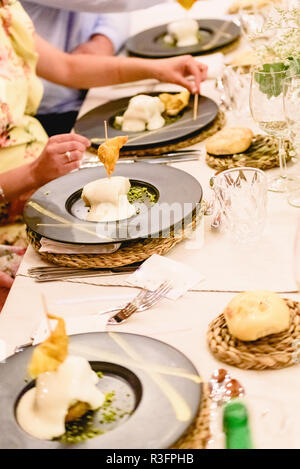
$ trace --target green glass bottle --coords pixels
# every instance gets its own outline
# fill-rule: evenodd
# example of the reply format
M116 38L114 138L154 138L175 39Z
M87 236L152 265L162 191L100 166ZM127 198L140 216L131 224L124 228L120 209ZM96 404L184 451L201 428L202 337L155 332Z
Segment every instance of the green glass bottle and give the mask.
M245 404L242 400L238 399L233 399L224 405L223 416L223 428L226 438L226 449L252 449L253 445L251 435L248 412Z

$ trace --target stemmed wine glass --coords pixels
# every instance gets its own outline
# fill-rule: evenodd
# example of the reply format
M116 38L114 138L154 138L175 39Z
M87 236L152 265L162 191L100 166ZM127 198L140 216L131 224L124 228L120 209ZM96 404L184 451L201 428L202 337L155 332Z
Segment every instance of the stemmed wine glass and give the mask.
M288 129L284 111L283 100L283 81L287 76L287 70L275 71L277 64L254 68L251 75L250 96L250 108L253 119L263 131L270 135L277 137L279 146L279 154L280 176L272 180L269 186L269 190L276 192L287 192L287 181L286 154L285 143L285 139L288 134Z
M300 75L296 75L285 78L283 85L283 100L285 116L290 135L298 159L299 161L300 145ZM291 191L288 197L289 204L296 207L300 207L300 171L298 166L299 174L295 174L293 187L290 187Z
M270 27L277 14L275 7L279 7L283 10L287 10L294 7L292 0L277 0L276 5L271 1L259 7L255 4L242 6L239 10L239 21L243 35L251 47L256 49L258 46L268 44L276 34L277 29ZM273 19L273 12L275 16Z
M265 23L268 17L270 10L269 5L264 8L257 8L256 6L241 7L239 11L239 21L243 35L250 46L254 47L259 44L263 44L267 39L268 33L262 33Z

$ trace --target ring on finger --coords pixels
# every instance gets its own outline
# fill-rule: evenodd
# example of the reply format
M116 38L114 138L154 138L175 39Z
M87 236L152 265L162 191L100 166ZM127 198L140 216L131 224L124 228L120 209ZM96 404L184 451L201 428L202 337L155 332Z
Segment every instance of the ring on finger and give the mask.
M65 154L65 155L67 158L68 162L71 162L71 152L69 151L68 150Z

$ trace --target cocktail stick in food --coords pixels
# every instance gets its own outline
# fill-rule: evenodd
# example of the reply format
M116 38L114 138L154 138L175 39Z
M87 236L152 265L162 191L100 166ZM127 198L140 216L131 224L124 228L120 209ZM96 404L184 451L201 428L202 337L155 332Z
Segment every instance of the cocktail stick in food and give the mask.
M119 154L120 150L126 143L128 139L128 136L119 136L106 140L103 144L99 146L98 151L98 156L99 160L103 163L105 168L107 172L109 178L113 172L115 168L116 163L119 158Z

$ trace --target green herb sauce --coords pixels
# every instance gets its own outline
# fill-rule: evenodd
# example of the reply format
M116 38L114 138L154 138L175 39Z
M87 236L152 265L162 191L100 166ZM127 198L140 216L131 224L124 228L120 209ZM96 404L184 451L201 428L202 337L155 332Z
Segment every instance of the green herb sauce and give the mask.
M75 420L71 422L66 423L66 430L64 434L58 438L53 439L59 441L62 443L67 444L72 444L81 443L90 438L103 434L103 431L98 428L94 427L94 411L89 411L80 418Z
M105 399L103 405L98 409L94 411L89 411L84 415L82 417L71 422L66 423L66 430L64 434L53 440L66 444L73 444L82 443L88 439L98 436L105 433L105 431L98 427L97 424L103 425L118 421L119 420L130 414L130 412L127 412L113 405L115 398L115 392L111 391L105 395ZM103 377L102 372L96 372L100 379Z
M151 206L157 202L157 197L155 193L150 192L148 188L144 186L132 186L130 190L127 195L128 201L131 203L138 202L145 203L146 201L150 202Z

